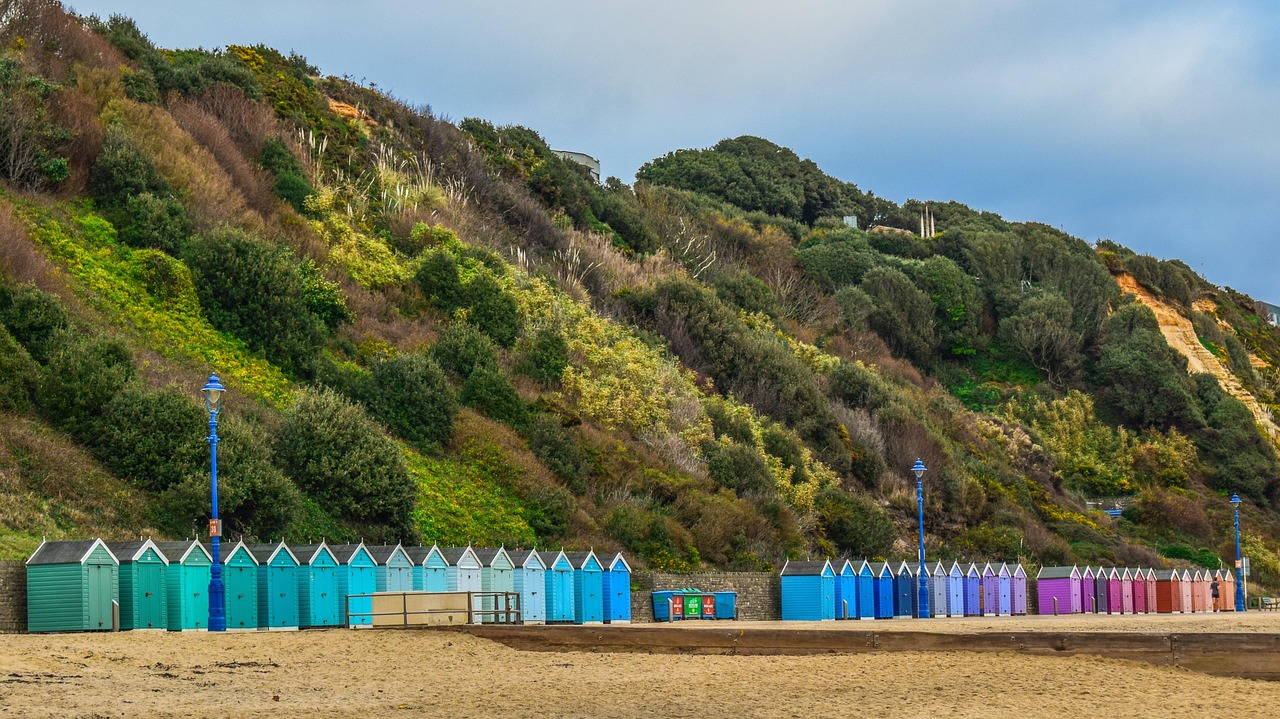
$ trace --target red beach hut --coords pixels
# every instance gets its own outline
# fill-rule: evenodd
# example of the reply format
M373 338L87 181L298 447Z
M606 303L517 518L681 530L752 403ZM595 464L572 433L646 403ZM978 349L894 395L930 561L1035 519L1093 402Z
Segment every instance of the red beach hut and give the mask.
M1160 570L1155 573L1156 601L1155 610L1160 613L1181 613L1181 573L1177 570Z
M1223 577L1219 585L1223 611L1235 611L1235 579L1231 571L1228 569L1222 572Z
M1110 568L1102 570L1106 572L1107 608L1108 613L1123 613L1123 581L1122 576L1118 569L1114 568Z

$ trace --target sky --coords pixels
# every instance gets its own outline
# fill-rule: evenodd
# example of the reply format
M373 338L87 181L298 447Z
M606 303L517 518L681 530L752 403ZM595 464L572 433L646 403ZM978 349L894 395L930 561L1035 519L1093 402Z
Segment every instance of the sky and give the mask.
M325 74L348 76L453 121L473 117L534 128L555 148L583 151L602 160L603 173L631 182L640 165L675 149L707 147L729 136L757 135L791 148L829 173L892 200L953 200L1015 220L1045 222L1091 242L1104 237L1159 258L1180 258L1212 281L1279 304L1280 237L1269 221L1280 216L1280 3L1164 0L788 0L648 0L644 3L554 0L305 0L66 0L79 14L127 14L160 47L180 48L259 43L304 55Z

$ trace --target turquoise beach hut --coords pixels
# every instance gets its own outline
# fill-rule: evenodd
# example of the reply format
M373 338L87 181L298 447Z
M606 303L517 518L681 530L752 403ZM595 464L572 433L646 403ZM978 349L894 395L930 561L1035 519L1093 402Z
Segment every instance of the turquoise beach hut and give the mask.
M514 593L514 565L509 555L503 547L496 549L478 549L474 551L480 563L481 592L501 592ZM486 613L480 615L480 621L486 623L514 621L515 616L500 613L516 609L516 601L512 599L504 600L495 596L482 598L480 609Z
M565 553L574 568L573 576L574 588L574 624L598 624L604 622L603 597L603 567L594 551Z
M405 549L413 564L413 586L416 591L439 592L448 591L448 563L439 547L434 544L430 547L414 547Z
M109 631L113 629L112 603L119 600L119 562L100 539L90 540L43 542L26 562L28 615L28 632Z
M151 539L139 541L107 542L108 548L119 562L120 630L166 630L168 625L168 606L165 577L168 564L168 560Z
M780 573L782 606L781 615L783 620L800 620L815 621L834 619L834 590L835 574L828 560L819 561L787 561Z
M848 559L839 559L832 563L833 572L835 576L834 593L835 619L846 619L857 618L857 614L856 571Z
M226 626L228 631L253 631L259 627L259 562L246 544L239 540L233 544L220 546L221 559L223 566L224 600L224 609L226 617ZM207 552L211 552L209 546L201 544Z
M298 572L299 560L284 543L274 544L258 544L246 545L258 563L258 627L272 630L297 630L299 625Z
M207 630L209 613L208 591L212 561L210 554L203 544L194 540L183 541L157 542L156 546L168 561L165 578L166 585L168 630L175 631ZM224 594L226 590L226 583L224 578Z
M376 563L363 543L334 545L329 548L337 564L335 575L339 610L339 623L349 627L372 626L372 598L357 595L368 595L376 592Z
M894 600L895 590L893 572L886 562L876 562L870 564L871 571L874 578L874 616L878 619L888 619L894 617Z
M874 619L876 615L875 609L876 605L876 596L875 577L869 562L863 559L856 569L856 582L855 591L857 599L857 618L862 619Z
M407 592L414 591L413 574L413 565L408 555L402 546L398 545L375 545L367 548L376 565L375 578L376 592Z
M330 548L323 541L319 544L296 545L291 548L300 563L297 572L299 607L299 623L301 627L336 627L341 623L340 595L338 589L338 562Z
M513 574L513 587L520 597L521 622L525 624L544 624L547 619L547 607L545 582L546 568L538 552L531 550L519 550L508 553L515 567Z
M631 568L620 551L608 563L602 576L603 584L604 612L605 622L613 624L630 623L632 615L631 608Z
M949 585L947 568L941 562L937 562L932 568L926 567L928 574L928 583L930 602L930 617L935 618L948 616Z
M546 622L573 622L575 618L573 565L563 551L539 553L546 570L544 576L546 615Z

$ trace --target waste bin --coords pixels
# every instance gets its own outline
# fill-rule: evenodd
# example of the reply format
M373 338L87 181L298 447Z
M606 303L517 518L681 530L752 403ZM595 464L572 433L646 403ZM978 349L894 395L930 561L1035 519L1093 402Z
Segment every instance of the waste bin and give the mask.
M710 620L715 619L716 613L716 595L713 593L704 593L701 597L702 606L701 609L701 618Z
M683 615L685 619L699 619L702 615L702 591L694 589L686 589L682 591L684 603L684 610Z
M658 591L652 592L653 607L655 622L669 622L682 619L684 610L684 598L682 590L674 591Z
M736 592L716 592L714 595L714 615L715 619L737 619L736 606Z

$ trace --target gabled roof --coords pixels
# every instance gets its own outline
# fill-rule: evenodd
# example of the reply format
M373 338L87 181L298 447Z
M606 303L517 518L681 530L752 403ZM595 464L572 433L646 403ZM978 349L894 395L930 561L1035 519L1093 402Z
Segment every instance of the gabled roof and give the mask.
M1008 563L1002 563L999 568L996 572L997 576L1010 576L1011 572L1009 568Z
M129 563L138 561L149 549L154 551L158 558L167 565L169 560L150 539L138 541L109 542L105 544L120 563Z
M788 560L780 572L780 576L820 576L831 570L830 562L824 559L820 561L794 561Z
M908 561L904 561L899 564L898 568L895 572L895 576L902 576L904 575L913 577L917 574L913 571L912 566Z
M566 553L566 556L576 570L581 570L585 568L588 562L594 559L597 566L603 567L592 549L586 552L572 552Z
M87 560L94 550L96 546L101 545L118 565L119 561L111 551L107 544L100 539L91 540L44 541L26 562L28 566L57 564L82 563Z
M847 558L838 558L833 560L829 560L833 571L836 576L840 576L844 575L847 568L850 576L856 575L857 571L850 560Z
M981 577L981 572L975 563L971 563L965 569L965 573L966 577Z
M350 563L359 551L363 550L368 555L368 550L362 542L354 544L341 544L329 546L331 552L339 565L346 565Z
M1085 569L1082 573L1082 579L1094 579L1096 575L1095 574L1093 567L1087 565Z
M948 571L949 576L964 576L964 569L957 561L953 561L952 565Z
M507 553L516 567L524 569L537 569L546 570L546 564L539 552L534 550L516 550Z
M230 544L220 544L220 560L223 565L227 564L232 556L238 551L243 551L256 564L260 564L259 560L254 556L248 545L241 540L238 540ZM211 545L203 539L199 542L205 551L212 559L212 554Z
M480 561L474 550L469 547L455 547L443 548L440 550L446 561L449 566L454 567L458 566L465 556L469 556L478 565L480 565Z
M930 571L931 576L946 576L948 573L948 568L939 560Z
M1155 573L1155 577L1157 581L1176 581L1181 579L1181 573L1177 570L1157 570Z
M1121 579L1123 580L1127 579L1132 581L1133 575L1129 568L1124 568L1121 572Z
M159 551L171 564L175 562L180 563L186 562L189 555L198 549L211 563L212 557L210 552L201 542L194 540L186 540L184 541L166 541L154 543Z
M988 562L982 567L980 571L982 576L995 576L997 573L996 568L992 564Z
M431 547L419 546L403 547L404 551L409 558L411 563L416 566L423 566L435 545Z
M246 548L260 564L269 564L280 551L284 551L294 560L295 564L300 564L297 557L283 541L276 544L264 543L266 544L246 544Z
M506 557L508 563L515 565L509 554L504 548L492 549L477 549L473 550L482 567L488 567L492 568L499 557Z
M1037 579L1059 579L1079 577L1079 571L1077 567L1073 566L1058 566L1056 567L1042 567L1037 575Z
M538 554L546 570L552 570L564 555L562 550L554 551L543 551ZM567 556L565 557L566 564L568 562Z
M1106 569L1108 579L1114 579L1118 580L1122 579L1121 574L1117 568L1112 567Z
M856 575L861 575L865 572L874 576L871 563L864 559L853 565Z
M615 568L620 564L624 567L627 573L632 573L632 569L621 552L618 552L615 556L609 563L608 568L607 566L608 571L619 571Z
M1026 573L1025 569L1021 563L1017 564L1012 572L1012 576L1020 576L1025 577Z
M326 552L337 562L330 547L323 541L318 544L311 544L293 545L290 549L298 559L300 565L310 565L322 551Z
M366 549L370 554L376 565L383 566L387 565L395 554L399 553L408 560L409 558L407 553L401 545L380 545L366 546Z

